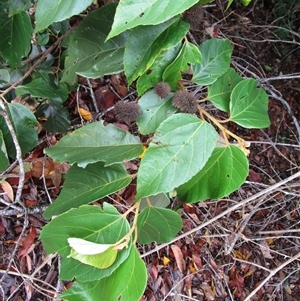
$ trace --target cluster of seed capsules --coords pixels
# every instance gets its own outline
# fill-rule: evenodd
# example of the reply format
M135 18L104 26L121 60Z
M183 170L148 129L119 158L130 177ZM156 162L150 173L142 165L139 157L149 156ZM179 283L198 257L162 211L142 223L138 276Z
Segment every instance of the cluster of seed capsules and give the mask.
M142 112L140 107L137 103L133 102L126 102L120 101L115 104L115 115L118 121L123 122L130 124L135 121L141 116ZM173 106L179 109L180 111L188 113L193 114L197 112L197 99L194 95L189 92L185 90L177 90L174 94L172 101ZM155 93L162 99L167 97L171 92L171 88L168 83L164 82L159 82L154 89Z

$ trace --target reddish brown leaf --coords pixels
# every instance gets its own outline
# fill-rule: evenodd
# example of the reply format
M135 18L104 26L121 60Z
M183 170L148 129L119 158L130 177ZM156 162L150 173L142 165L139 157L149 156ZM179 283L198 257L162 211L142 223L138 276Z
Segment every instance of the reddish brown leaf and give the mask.
M28 208L32 207L37 206L39 202L38 200L25 200L24 202L26 207L30 207Z
M118 96L110 90L109 86L105 86L101 87L95 91L95 96L97 104L99 109L106 110L111 107L114 106L115 102L118 100Z
M181 273L184 273L186 263L185 265L185 262L181 249L176 245L171 245L171 248L175 258L178 268Z
M247 178L250 181L261 183L262 180L259 174L253 170L251 169L249 170L249 174Z
M241 277L243 276L237 274L235 277L235 279L230 281L230 286L234 289L236 289L236 291L234 295L237 297L239 297L243 294L244 282L244 277Z
M126 96L128 91L126 86L122 81L121 76L118 74L111 76L111 82L113 86L116 90L118 94L122 97L124 97Z
M34 241L36 238L36 228L32 227L31 227L28 234L27 235L22 241L21 245L18 252L18 257L22 258L23 257L28 254L29 253L27 253L30 248L34 242Z
M198 268L198 269L202 269L203 267L202 261L200 257L199 257L194 254L193 253L192 258L194 262Z
M207 300L211 301L215 300L215 296L210 286L206 283L202 283L201 285L200 283L200 286Z

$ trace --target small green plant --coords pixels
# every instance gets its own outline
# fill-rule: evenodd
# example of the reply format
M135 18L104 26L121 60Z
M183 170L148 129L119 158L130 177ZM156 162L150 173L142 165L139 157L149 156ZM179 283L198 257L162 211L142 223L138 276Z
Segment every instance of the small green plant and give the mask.
M60 280L74 280L74 285L61 296L64 300L140 300L148 281L146 268L135 244L164 243L170 242L182 228L182 219L178 213L168 208L170 202L169 193L175 191L180 202L191 203L221 198L238 189L248 176L247 142L226 128L226 124L231 121L244 128L264 128L269 126L267 93L258 87L255 79L243 79L230 65L233 48L229 40L221 39L209 39L198 46L191 43L187 37L189 24L182 19L181 14L199 1L193 0L179 2L174 0L145 2L138 6L132 1L125 0L103 6L86 15L68 39L57 38L56 43L62 47L67 46L67 51L59 54L60 59L65 58L65 63L60 72L60 67L50 54L49 48L43 48L48 61L37 61L30 70L31 78L27 77L21 58L28 55L29 40L33 33L38 43L42 44L46 37L66 33L65 20L80 13L90 5L93 1L51 1L39 0L36 7L34 32L26 11L30 6L17 7L2 1L5 18L23 30L24 34L16 40L16 32L11 32L12 43L8 46L0 45L1 53L9 66L3 65L0 71L2 88L10 87L2 93L2 111L8 113L16 132L23 155L34 147L37 140L36 117L43 116L47 119L43 126L48 131L67 131L70 121L67 112L62 106L73 86L77 84L77 75L88 78L96 78L124 71L129 85L135 83L139 98L138 105L130 103L126 108L120 104L116 111L122 120L130 125L137 117L138 135L134 135L119 128L112 124L104 125L103 121L95 121L67 134L54 146L44 151L57 162L67 162L71 165L59 197L44 211L44 217L51 220L43 229L40 236L47 253L57 252L61 257ZM128 186L134 178L138 179L135 204L122 214L111 204L104 202L102 207L87 205ZM16 158L15 148L4 118L0 117L1 170L9 165L9 157ZM182 76L190 67L192 74L191 83L208 88L206 97L200 99L185 89ZM29 95L41 103L34 115L25 105L10 103L9 91L19 96ZM136 175L129 174L122 162L142 157ZM227 119L219 120L205 109L205 102L210 102L218 109L226 113ZM2 21L1 30L7 37L7 29ZM128 214L134 214L133 222L129 223ZM17 42L23 46L12 52ZM146 137L147 143L141 143L141 136ZM64 7L74 2L70 9ZM17 69L20 75L15 81ZM21 83L18 78L27 79Z

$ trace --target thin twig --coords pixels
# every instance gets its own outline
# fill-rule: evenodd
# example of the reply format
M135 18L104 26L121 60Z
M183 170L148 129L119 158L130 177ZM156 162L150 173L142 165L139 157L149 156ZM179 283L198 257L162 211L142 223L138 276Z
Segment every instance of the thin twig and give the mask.
M10 217L16 215L24 215L25 213L25 207L12 207L15 209L6 209L0 210L0 216L6 217ZM27 213L33 215L38 213L42 213L47 209L48 205L42 205L44 206L35 207L30 209L26 209ZM2 199L1 200L2 202Z
M300 252L294 256L279 266L275 269L271 270L269 275L251 292L246 298L244 301L250 301L251 299L264 285L275 275L286 266L299 258L300 258Z
M66 33L58 38L42 55L29 69L21 78L0 94L0 97L3 97L8 93L14 89L20 84L22 83L24 79L28 77L35 69L38 65L42 63L43 61L47 56L49 54L57 47L66 36L76 28L76 26L70 28Z
M99 110L95 96L90 80L87 77L87 82L89 87L90 93L94 106L96 113L99 113Z
M189 231L178 236L168 243L163 244L156 247L156 248L141 255L141 259L152 254L181 239L198 231L215 222L221 218L247 204L258 198L259 198L274 191L280 187L293 180L299 177L300 177L300 171L293 175L267 188L234 205L218 215L214 217L208 221Z

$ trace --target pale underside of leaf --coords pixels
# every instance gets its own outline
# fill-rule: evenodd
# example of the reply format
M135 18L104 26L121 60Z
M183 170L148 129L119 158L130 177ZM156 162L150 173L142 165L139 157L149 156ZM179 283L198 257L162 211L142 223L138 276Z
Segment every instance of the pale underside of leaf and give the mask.
M109 248L113 246L113 244L100 244L92 242L79 238L70 237L68 240L69 245L78 253L84 255L93 255L101 253L105 251Z

